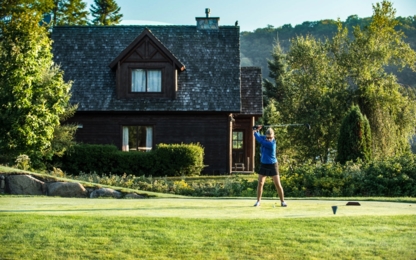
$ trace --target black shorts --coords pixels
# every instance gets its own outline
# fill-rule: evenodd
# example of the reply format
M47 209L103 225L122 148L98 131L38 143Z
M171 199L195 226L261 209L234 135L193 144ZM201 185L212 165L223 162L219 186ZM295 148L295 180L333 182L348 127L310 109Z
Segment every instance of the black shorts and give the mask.
M279 163L271 164L263 164L263 162L260 166L259 173L260 175L267 176L274 176L279 175L278 164Z

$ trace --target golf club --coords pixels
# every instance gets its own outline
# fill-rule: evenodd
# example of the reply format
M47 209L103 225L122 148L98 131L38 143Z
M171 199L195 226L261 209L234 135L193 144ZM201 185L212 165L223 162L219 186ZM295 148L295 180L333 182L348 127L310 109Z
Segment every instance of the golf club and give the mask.
M298 126L303 126L307 128L309 131L311 128L310 124L306 123L302 124L283 124L267 125L263 125L263 127L281 127ZM254 127L253 125L253 130L257 130L259 127L259 125L255 125Z

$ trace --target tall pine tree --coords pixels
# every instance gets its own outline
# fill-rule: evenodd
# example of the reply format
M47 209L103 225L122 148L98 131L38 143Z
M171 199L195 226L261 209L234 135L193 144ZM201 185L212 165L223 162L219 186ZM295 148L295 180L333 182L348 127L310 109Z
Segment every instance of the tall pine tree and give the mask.
M55 5L53 11L53 25L88 25L88 18L89 12L86 10L87 4L81 0L54 0Z
M94 25L112 25L119 24L123 15L119 14L120 10L120 8L115 1L116 0L94 0L95 5L91 5L91 10L90 8L91 13L94 18L92 21Z
M272 60L268 60L269 76L270 78L274 79L274 84L265 77L263 81L264 93L263 101L264 99L264 106L267 106L271 98L278 102L283 99L284 92L285 76L287 69L287 67L285 59L285 55L282 50L280 46L278 39L274 46L272 54Z

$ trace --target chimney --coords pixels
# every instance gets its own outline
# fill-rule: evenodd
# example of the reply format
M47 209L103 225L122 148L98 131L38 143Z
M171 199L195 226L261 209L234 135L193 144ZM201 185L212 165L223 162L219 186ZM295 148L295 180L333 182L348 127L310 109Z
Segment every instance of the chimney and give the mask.
M219 22L220 18L218 17L210 17L210 9L208 8L205 9L206 17L196 17L197 25L197 29L206 30L218 30L219 28Z

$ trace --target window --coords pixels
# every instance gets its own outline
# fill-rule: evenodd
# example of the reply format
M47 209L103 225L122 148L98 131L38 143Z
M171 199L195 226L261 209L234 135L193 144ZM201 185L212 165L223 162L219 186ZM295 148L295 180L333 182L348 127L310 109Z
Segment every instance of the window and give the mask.
M140 35L135 38L108 66L115 72L116 79L116 93L118 99L176 99L176 95L178 90L177 85L177 77L176 73L184 71L185 67L165 45L146 27Z
M133 69L131 75L132 80L131 81L131 91L134 92L161 92L162 90L162 71L160 70L138 69Z
M140 151L144 152L152 150L152 146L153 140L152 138L153 134L153 128L150 126L123 126L123 130L122 151Z
M235 149L242 149L243 147L243 132L241 131L233 131L233 135L232 139L233 143L232 148Z

